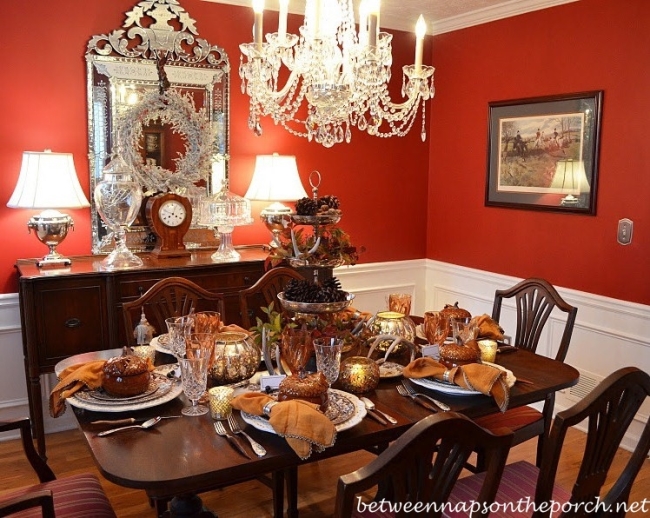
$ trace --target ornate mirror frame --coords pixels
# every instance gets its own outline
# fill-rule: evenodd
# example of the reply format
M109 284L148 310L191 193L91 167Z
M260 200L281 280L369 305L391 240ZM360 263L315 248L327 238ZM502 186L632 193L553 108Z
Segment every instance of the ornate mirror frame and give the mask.
M138 2L126 15L122 28L114 30L110 34L93 36L88 43L86 52L91 209L92 253L99 254L108 252L112 249L111 238L97 211L92 193L102 178L102 170L117 149L117 132L121 122L129 118L124 116L138 99L160 87L163 75L169 80L169 88L192 100L198 112L207 118L213 137L209 153L212 170L205 173L207 192L220 189L220 181L228 178L229 136L229 60L224 50L198 37L195 22L176 0L146 0ZM131 250L138 252L150 250L155 240L142 214L130 228L127 237L127 244ZM186 245L196 247L217 245L210 230L193 227L186 237ZM162 57L165 74L159 74L158 63ZM144 115L140 122L144 125L150 122ZM144 168L138 171L139 175L146 175L148 171ZM146 139L149 127L143 127ZM192 143L188 142L186 146L187 154ZM180 135L188 141L190 135ZM162 137L154 133L153 139Z

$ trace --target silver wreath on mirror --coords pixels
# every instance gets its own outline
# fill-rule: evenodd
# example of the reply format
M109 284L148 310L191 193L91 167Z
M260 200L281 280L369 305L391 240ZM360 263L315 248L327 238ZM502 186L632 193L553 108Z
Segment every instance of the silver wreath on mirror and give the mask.
M122 27L105 34L91 36L86 52L88 92L89 150L91 190L101 181L103 168L120 149L120 156L134 168L134 176L141 184L146 194L170 191L187 196L197 205L201 186L210 193L218 192L228 177L229 137L229 60L224 50L199 37L195 22L177 0L148 0L137 2L126 14ZM127 246L134 251L148 251L155 241L142 213L130 228L127 237ZM92 253L107 253L111 248L111 237L91 201ZM186 244L192 248L215 248L218 244L210 230L193 225L186 237ZM149 158L146 142L155 129L165 145L165 155ZM169 85L160 90L162 69Z

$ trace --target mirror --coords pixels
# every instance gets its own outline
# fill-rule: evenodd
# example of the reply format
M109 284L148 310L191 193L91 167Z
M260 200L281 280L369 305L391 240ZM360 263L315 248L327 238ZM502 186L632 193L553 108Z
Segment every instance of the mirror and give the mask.
M165 0L139 1L127 14L123 26L109 34L93 36L88 43L86 54L87 72L92 250L94 254L108 253L112 248L111 237L97 211L92 193L102 178L102 171L117 148L117 131L131 113L137 113L140 100L148 98L165 83L165 91L178 94L193 103L197 113L190 116L205 118L211 145L201 147L198 153L207 153L209 162L201 183L209 193L218 191L228 175L229 137L229 60L223 50L198 37L195 22L178 3ZM187 134L173 127L177 121L146 120L147 116L141 115L138 129L139 145L130 152L139 154L137 161L129 160L131 164L140 163L139 176L157 166L172 173L183 164L192 164L197 152ZM149 251L156 241L146 222L143 203L138 217L127 234L127 244L133 252ZM193 225L185 238L188 248L212 248L218 244L211 230ZM198 213L197 200L193 198L194 214Z

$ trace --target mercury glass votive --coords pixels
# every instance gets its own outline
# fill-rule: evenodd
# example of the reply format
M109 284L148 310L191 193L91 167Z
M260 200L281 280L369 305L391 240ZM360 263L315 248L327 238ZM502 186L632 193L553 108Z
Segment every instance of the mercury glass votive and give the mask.
M480 350L480 355L481 361L493 363L496 359L497 349L497 343L495 340L487 339L483 339L478 341L478 345Z
M338 382L343 390L354 393L365 393L373 390L378 386L380 379L380 372L378 364L369 358L360 356L355 356L345 359L341 364Z
M212 418L216 420L223 420L228 418L232 411L231 401L233 396L234 390L232 387L222 386L220 387L214 387L208 390L210 411Z
M146 359L150 359L153 365L155 358L156 351L154 347L149 345L141 345L133 347L133 351L134 355Z

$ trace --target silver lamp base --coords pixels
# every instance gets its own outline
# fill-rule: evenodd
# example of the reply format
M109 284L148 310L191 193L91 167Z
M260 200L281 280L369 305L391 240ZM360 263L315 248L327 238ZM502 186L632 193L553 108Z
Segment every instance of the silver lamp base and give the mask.
M70 216L55 210L48 209L32 217L28 223L28 231L33 230L39 240L44 244L49 247L49 253L37 262L38 267L43 268L59 268L71 265L71 260L58 253L56 248L65 238L70 230L74 228L74 222Z

